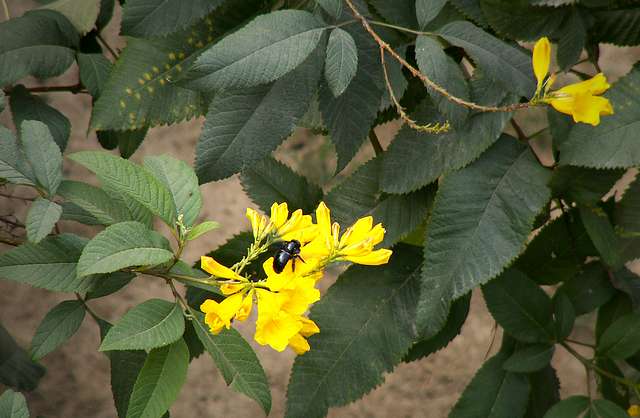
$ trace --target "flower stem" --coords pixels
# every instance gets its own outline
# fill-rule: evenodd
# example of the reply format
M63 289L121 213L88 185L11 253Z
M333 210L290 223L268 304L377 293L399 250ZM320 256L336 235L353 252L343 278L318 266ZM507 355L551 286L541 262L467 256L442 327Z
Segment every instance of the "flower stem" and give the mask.
M561 345L571 354L584 365L585 368L592 370L599 374L617 382L624 385L634 389L634 391L638 390L640 384L636 383L629 379L622 377L616 375L608 371L601 368L588 359L583 356L576 351L570 346L562 341Z

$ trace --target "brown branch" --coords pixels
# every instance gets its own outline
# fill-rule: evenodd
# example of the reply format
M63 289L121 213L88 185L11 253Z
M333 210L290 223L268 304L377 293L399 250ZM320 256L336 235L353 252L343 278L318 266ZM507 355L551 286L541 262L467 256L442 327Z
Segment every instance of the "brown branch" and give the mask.
M75 94L89 94L89 92L83 88L83 87L80 83L72 85L52 86L45 86L27 87L26 89L31 93L42 93L65 92L69 92ZM6 89L4 90L7 95L11 95L12 89Z
M455 96L450 93L444 88L433 81L428 77L410 64L403 58L386 42L374 31L368 21L357 9L351 0L345 0L345 2L352 12L355 18L360 21L365 30L368 32L381 49L386 50L397 61L408 70L410 71L412 75L420 79L426 87L430 88L444 96L450 101L459 105L475 110L485 112L511 112L520 109L530 107L531 103L519 103L507 106L498 107L492 106L485 106L472 102L467 101L461 98Z
M379 141L379 139L373 128L372 128L369 133L369 139L372 146L374 150L376 156L377 156L383 153L383 149Z

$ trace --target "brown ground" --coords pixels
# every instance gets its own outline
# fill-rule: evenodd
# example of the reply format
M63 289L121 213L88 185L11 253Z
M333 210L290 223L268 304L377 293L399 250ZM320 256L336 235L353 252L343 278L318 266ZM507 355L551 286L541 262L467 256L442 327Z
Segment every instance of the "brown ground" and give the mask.
M493 337L493 324L480 295L476 293L472 301L472 310L461 335L446 349L424 360L398 366L395 371L387 376L384 384L356 403L330 410L330 417L444 417L485 357ZM48 371L36 391L27 395L32 416L75 418L89 417L104 418L116 416L110 392L108 360L97 349L99 339L98 328L87 318L77 334L59 350L47 356L42 362ZM252 418L263 416L260 408L252 401L228 389L209 358L201 355L189 369L188 380L172 410L174 417L217 417ZM205 205L201 218L217 220L223 227L191 244L184 255L190 262L248 226L243 215L245 207L251 204L236 178L203 186ZM5 281L0 283L0 320L22 346L28 347L36 327L47 312L59 302L71 297ZM139 162L144 155L169 154L192 164L194 147L201 128L202 119L171 127L153 129L140 150L132 158ZM169 298L170 294L163 283L150 278L139 278L124 290L110 297L90 303L97 313L108 320L116 320L128 309L151 297ZM51 103L71 120L73 128L69 151L100 148L94 136L84 137L89 117L90 101L87 96L59 93L51 95ZM253 344L270 380L274 401L271 417L283 417L286 387L293 358L291 352L279 353ZM294 152L289 145L281 148L280 156L290 162L305 160L305 167L313 167L317 178L323 178L322 160L317 158L318 139L310 141L306 133L302 132L286 144L316 144ZM559 370L563 395L585 391L584 374L580 365L560 350L553 361ZM604 71L618 76L625 73L640 54L638 49L607 49L602 58L601 63L616 63ZM20 217L24 216L25 206L0 198L0 214L14 212ZM588 341L591 318L581 318L575 334ZM84 178L87 172L68 161L65 165L66 174L73 178ZM62 223L62 230L69 232L92 233L90 229L71 223ZM53 85L76 80L75 68L69 74L47 83ZM15 0L8 3L14 15L24 8L24 1ZM393 125L380 130L380 135L388 142L394 130ZM241 330L251 341L251 326L242 324ZM10 119L6 111L0 118L0 123L8 125ZM369 154L369 149L362 151L361 160ZM118 30L112 23L111 34Z

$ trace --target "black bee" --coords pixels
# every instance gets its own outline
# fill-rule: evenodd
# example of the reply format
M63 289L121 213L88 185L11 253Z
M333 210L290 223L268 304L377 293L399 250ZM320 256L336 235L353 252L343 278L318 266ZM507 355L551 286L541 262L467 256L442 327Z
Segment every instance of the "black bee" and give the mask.
M292 262L292 268L295 272L295 261L298 257L302 262L306 262L300 256L301 243L297 240L292 240L283 243L280 249L275 253L273 263L273 270L278 274L282 272L290 259Z

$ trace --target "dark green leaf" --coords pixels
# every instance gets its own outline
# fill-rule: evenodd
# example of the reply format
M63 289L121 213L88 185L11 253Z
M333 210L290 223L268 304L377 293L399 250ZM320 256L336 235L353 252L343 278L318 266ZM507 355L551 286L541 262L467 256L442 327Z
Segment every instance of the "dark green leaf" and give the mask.
M96 21L96 27L98 31L101 31L104 27L108 25L111 20L112 19L116 0L100 0L100 11L98 17Z
M187 2L180 0L127 0L123 8L122 26L121 31L123 35L143 38L164 36L185 28L215 9L224 1L220 0L194 0Z
M200 183L226 178L246 167L250 167L270 154L294 129L307 110L315 94L322 67L322 51L318 48L305 62L293 71L274 83L249 89L228 91L216 95L210 105L203 131L196 148L196 160L195 167ZM274 117L274 109L277 109L278 115Z
M37 287L60 292L83 292L89 289L94 285L96 278L92 277L81 278L77 276L76 265L87 240L71 234L61 234L46 238L38 244L27 243L5 252L0 255L0 277Z
M94 299L110 295L120 290L128 284L136 277L134 273L116 272L104 276L97 280L95 285L86 295L86 300Z
M593 205L597 203L611 190L614 185L624 174L624 170L597 170L588 168L568 166L563 166L555 169L550 183L554 196L560 197L569 202L573 202L583 205Z
M184 320L182 310L178 304L159 299L150 299L127 312L108 332L101 344L100 351L139 349L149 349L166 346L178 340L184 334Z
M599 253L603 262L615 270L620 269L624 264L621 253L621 249L619 240L606 214L599 208L594 209L581 207L580 213L585 229Z
M561 69L566 71L578 62L587 40L587 25L578 8L573 8L571 12L565 19L559 30L558 37L558 43L557 58L558 64Z
M554 33L559 26L563 23L563 19L567 14L569 8L536 7L531 5L528 0L481 0L480 2L484 15L492 28L501 35L512 39L526 41L533 41L543 36L549 36Z
M349 85L356 73L358 66L358 51L353 37L347 32L339 28L335 28L330 34L327 46L324 73L326 81L334 96L336 97L342 94Z
M548 366L537 372L528 375L530 386L529 404L524 418L543 418L546 412L555 404L560 401L560 383L555 370L552 366Z
M42 8L44 8L56 11L67 17L79 33L84 34L90 31L94 26L94 24L98 16L100 7L100 0L58 0L49 3Z
M169 189L173 198L178 216L183 214L183 221L186 226L190 226L194 224L199 214L202 207L202 197L199 189L198 180L192 168L184 162L176 159L167 155L161 156L153 156L145 157L144 162L144 166L148 170Z
M589 406L589 399L585 396L580 395L578 396L572 396L561 401L553 406L544 416L544 418L578 418Z
M186 240L191 241L189 240L194 240L207 233L220 227L220 223L213 221L205 221L201 223L194 226L189 231L186 236Z
M40 364L33 362L29 356L23 349L19 347L15 341L5 328L0 323L0 383L10 387L18 391L32 391L37 387L39 380L45 375L45 369Z
M115 405L119 418L126 418L130 397L132 393L135 382L145 362L147 355L145 351L140 350L138 351L116 351L108 353L110 361L111 387Z
M423 28L437 16L446 4L446 0L416 0L416 16L420 27Z
M614 287L622 292L626 293L631 300L634 309L638 309L640 306L640 278L638 274L625 267L620 270L613 272L610 278Z
M142 266L150 266L164 263L173 259L173 253L167 250L165 245L159 245L159 240L163 242L167 241L158 234L149 230L143 225L135 221L119 223L108 227L97 235L86 245L78 262L78 277L99 273L110 273L127 267Z
M164 184L145 169L129 161L107 153L92 151L83 151L70 155L71 159L86 167L97 175L105 188L109 188L133 200L161 218L169 227L174 228L176 217L176 207L170 191Z
M23 185L34 185L36 180L31 168L27 162L22 150L18 142L12 132L0 125L0 177L11 183Z
M124 203L115 199L99 188L85 183L68 180L64 180L56 193L61 196L66 200L76 205L84 210L94 217L97 221L104 225L110 225L121 222L132 220L132 217Z
M640 313L636 313L623 316L618 319L603 333L601 338L598 343L597 352L601 355L620 360L630 357L640 351Z
M595 127L584 124L578 124L571 131L568 140L560 146L560 165L566 165L583 166L595 168L626 168L640 165L640 149L637 145L636 134L640 126L640 65L635 65L627 75L618 80L604 96L611 101L615 113L610 116L604 116L600 124Z
M153 350L149 353L133 387L127 410L126 418L149 418L162 416L176 399L186 379L189 360L189 352L185 341L181 339L171 345Z
M519 418L524 416L528 402L530 387L526 375L504 371L503 366L510 354L501 352L485 362L467 386L450 413L448 418L478 418L482 417L503 418Z
M38 327L32 341L30 351L31 355L34 360L39 360L56 349L74 335L79 328L83 321L85 316L85 309L83 303L78 300L71 300L62 302L49 311Z
M428 339L416 342L411 348L403 360L405 362L411 362L423 358L444 348L456 337L460 334L463 325L467 318L469 311L471 299L471 292L468 295L460 298L453 302L446 324L436 335Z
M555 292L553 300L554 314L555 334L557 341L563 341L570 335L573 330L576 316L575 310L571 301L567 295L563 292Z
M634 181L629 185L622 198L615 207L615 217L616 227L620 228L623 234L636 235L640 235L640 175L637 175Z
M189 87L204 90L214 90L251 87L275 81L301 64L317 47L325 28L311 13L299 10L280 10L258 17L241 29L228 36L203 53L190 68L186 75Z
M489 310L494 318L504 329L508 334L521 341L528 342L549 342L554 340L553 323L553 310L550 298L537 284L517 270L509 269L498 278L491 281L483 287L483 294Z
M450 302L500 274L509 263L519 254L527 240L536 216L547 203L550 194L546 184L549 178L549 172L538 164L528 148L509 137L504 137L478 160L465 169L447 176L441 183L426 234L425 262L422 274L422 294L418 308L418 324L434 332L438 331L446 319Z
M316 0L319 5L331 16L334 18L339 18L342 13L342 0Z
M616 320L623 316L631 313L632 309L631 302L628 296L621 293L618 293L606 303L598 308L597 319L595 329L596 342L600 341L603 333Z
M416 58L419 69L433 81L445 89L454 96L468 101L470 98L469 88L459 65L450 57L446 55L441 44L434 38L422 35L417 37L415 49ZM429 88L429 93L432 99L437 105L440 112L456 126L460 126L467 117L469 113L468 109L452 102L440 93Z
M594 262L586 265L581 273L564 283L558 290L558 292L563 292L570 300L574 308L576 315L582 315L592 311L605 303L614 296L615 291L608 279L607 273L604 268L600 263Z
M575 124L573 121L571 116L563 114L550 107L547 109L547 118L549 122L549 128L552 138L552 143L554 151L557 156L557 152L568 139L571 131Z
M204 315L199 312L192 311L197 320L191 321L200 340L222 374L225 381L232 389L253 399L260 405L267 415L271 409L271 395L267 379L263 369L254 351L239 333L234 329L224 330L216 335L211 334L204 323Z
M4 418L29 418L29 412L26 401L23 395L10 389L6 389L0 397L0 415Z
M549 365L555 351L555 347L551 345L538 344L538 345L525 346L519 349L504 362L503 368L508 371L522 373L529 373L538 371Z
M322 190L316 185L311 183L304 177L296 173L287 166L271 157L268 157L258 163L245 169L241 174L242 185L249 197L267 214L272 204L276 202L287 202L290 211L302 209L304 213L313 212L322 197Z
M604 10L595 12L591 15L596 18L593 26L595 39L597 42L608 43L621 46L630 46L640 44L640 11L636 8L624 8L617 10Z
M296 358L287 393L287 417L319 418L325 415L329 407L343 405L359 398L384 381L384 372L390 372L403 358L416 336L414 308L418 295L419 253L415 247L397 246L389 264L382 266L353 266L346 271L321 300L312 307L310 316L322 331L308 339L312 350Z
M614 403L608 400L604 399L597 399L592 401L589 411L590 415L588 416L591 418L628 418L629 415L620 407Z
M469 22L459 22L453 22L438 30L437 33L453 45L464 48L471 57L485 72L488 77L508 91L512 91L526 97L530 97L534 90L533 76L531 62L531 58L521 50L498 39Z
M598 388L603 397L608 400L613 402L626 410L629 406L629 387L605 375L597 375L598 384ZM596 358L596 366L615 376L622 379L624 378L624 374L618 367L614 361L606 357Z
M75 54L71 48L75 47L79 40L78 35L69 21L63 16L55 11L45 10L28 11L23 16L5 21L0 24L0 38L3 42L0 46L0 86L6 86L28 75L43 79L60 75L74 62Z
M55 142L48 128L44 123L37 121L24 121L21 125L21 140L26 158L30 164L38 184L46 190L51 196L54 195L62 179L62 156L59 148Z
M481 7L480 0L449 0L454 5L456 9L460 11L463 15L472 20L482 27L487 27L488 23Z
M60 112L56 109L50 106L43 100L39 97L31 94L24 86L18 85L12 89L10 99L10 104L15 126L21 126L23 121L28 120L36 120L46 124L55 142L62 151L65 149L70 135L71 125L68 119Z
M55 202L39 197L31 204L31 205L27 214L26 225L26 229L28 240L33 243L38 243L50 233L60 218L62 213L62 207Z
M95 99L99 97L102 91L102 89L112 70L113 66L112 64L104 55L95 53L89 54L79 53L77 57L79 69L80 80L94 98Z

